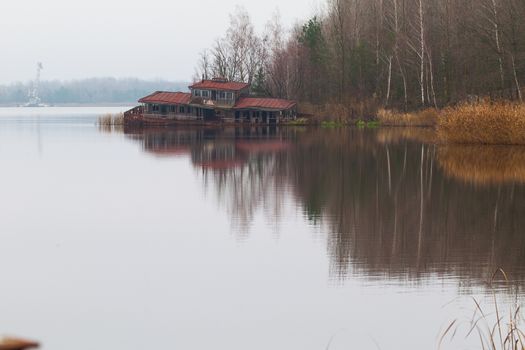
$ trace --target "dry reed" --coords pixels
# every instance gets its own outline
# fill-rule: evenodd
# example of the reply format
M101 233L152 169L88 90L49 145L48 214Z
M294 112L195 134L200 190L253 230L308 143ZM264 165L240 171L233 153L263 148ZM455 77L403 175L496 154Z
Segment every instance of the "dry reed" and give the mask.
M474 311L472 316L467 320L462 321L458 319L453 320L448 326L442 334L439 340L438 350L440 349L446 337L450 335L451 340L455 338L459 333L460 327L467 326L465 338L476 337L479 342L480 349L495 350L521 350L525 349L525 334L523 330L523 319L521 313L521 306L519 305L517 295L515 302L511 304L507 312L502 315L502 308L497 301L495 288L493 287L493 283L497 274L501 274L506 284L509 283L508 277L502 269L498 269L493 275L489 285L492 291L492 302L489 308L482 306L481 302L473 298L474 306Z
M389 126L407 126L428 127L432 127L436 125L438 117L438 112L435 108L430 108L419 111L411 112L406 113L393 110L387 110L380 108L377 113L377 117L379 121L382 125Z
M123 113L118 113L114 114L108 113L103 115L98 118L98 125L103 126L108 126L123 125L124 123L124 117Z
M441 141L448 143L494 144L521 144L525 144L525 104L515 103L508 101L491 101L486 99L479 102L473 103L465 103L454 107L450 107L443 110L438 121L438 135Z
M124 123L124 114L120 113L114 114L108 113L99 117L97 124L100 130L106 132L111 132L123 129Z

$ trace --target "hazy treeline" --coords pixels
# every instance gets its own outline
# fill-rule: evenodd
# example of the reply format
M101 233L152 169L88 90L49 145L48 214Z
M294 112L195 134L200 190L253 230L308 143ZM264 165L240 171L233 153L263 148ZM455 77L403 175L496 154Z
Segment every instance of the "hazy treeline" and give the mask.
M231 24L224 38L219 39L211 49L203 53L198 68L199 75L222 75L230 78L252 82L257 90L273 96L290 98L317 103L347 103L359 99L373 100L379 105L403 108L419 108L425 106L441 106L471 97L483 95L513 99L522 99L521 87L525 82L525 1L519 0L327 0L325 7L319 14L296 26L286 35L277 15L269 21L266 31L259 35L254 31L247 13L241 9L231 16Z
M182 82L172 82L161 80L151 81L141 80L133 78L120 79L110 78L92 78L88 79L67 81L44 81L40 83L39 94L43 103L51 104L70 103L129 103L136 102L139 98L149 94L154 91L159 90L187 90L188 83ZM19 104L27 102L28 98L28 92L33 83L15 83L8 85L0 85L0 104Z

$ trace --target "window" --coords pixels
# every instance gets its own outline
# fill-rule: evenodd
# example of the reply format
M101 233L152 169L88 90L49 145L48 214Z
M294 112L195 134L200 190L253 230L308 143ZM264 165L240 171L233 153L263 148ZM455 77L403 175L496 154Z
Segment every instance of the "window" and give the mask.
M192 107L188 107L187 113L190 114L192 113Z
M195 91L194 89L194 94L196 97L200 97L201 95L201 91L196 89Z
M226 99L231 100L233 99L233 93L231 92L227 92L226 95Z
M202 97L208 98L209 96L209 91L207 90L202 90Z
M222 92L219 92L219 98L221 99L225 99L226 97L226 93L224 91L220 91Z
M170 110L172 113L176 112L176 106L172 106L171 105Z
M179 112L183 114L184 112L185 114L184 107L184 106L180 106Z

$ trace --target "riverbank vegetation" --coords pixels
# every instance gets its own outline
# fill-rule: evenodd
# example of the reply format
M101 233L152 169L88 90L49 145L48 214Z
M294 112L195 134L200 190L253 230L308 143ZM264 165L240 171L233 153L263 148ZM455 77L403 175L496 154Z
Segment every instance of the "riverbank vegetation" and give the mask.
M436 131L436 142L447 144L481 144L504 145L525 145L525 104L506 100L497 100L483 99L473 102L465 102L439 110L432 108L411 112L403 112L381 109L377 112L377 120L384 126L417 126L434 127Z
M525 104L501 101L493 101L485 100L477 103L464 103L454 107L445 108L438 119L437 129L440 140L447 143L493 144L525 144Z
M408 112L401 112L394 110L379 109L377 113L377 118L381 125L388 126L417 126L432 127L436 125L438 118L438 110L432 108L428 108L420 111Z

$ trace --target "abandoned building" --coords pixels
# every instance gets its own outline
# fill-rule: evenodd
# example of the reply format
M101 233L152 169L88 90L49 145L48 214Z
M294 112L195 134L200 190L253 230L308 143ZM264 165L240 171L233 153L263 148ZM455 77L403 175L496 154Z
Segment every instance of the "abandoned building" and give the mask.
M277 124L296 119L297 113L297 102L290 100L271 98L263 98L250 96L250 83L234 82L219 78L215 78L211 80L203 80L189 86L190 92L171 92L157 91L138 100L141 105L125 113L125 120L131 122L159 124L203 122L244 123L265 124Z

